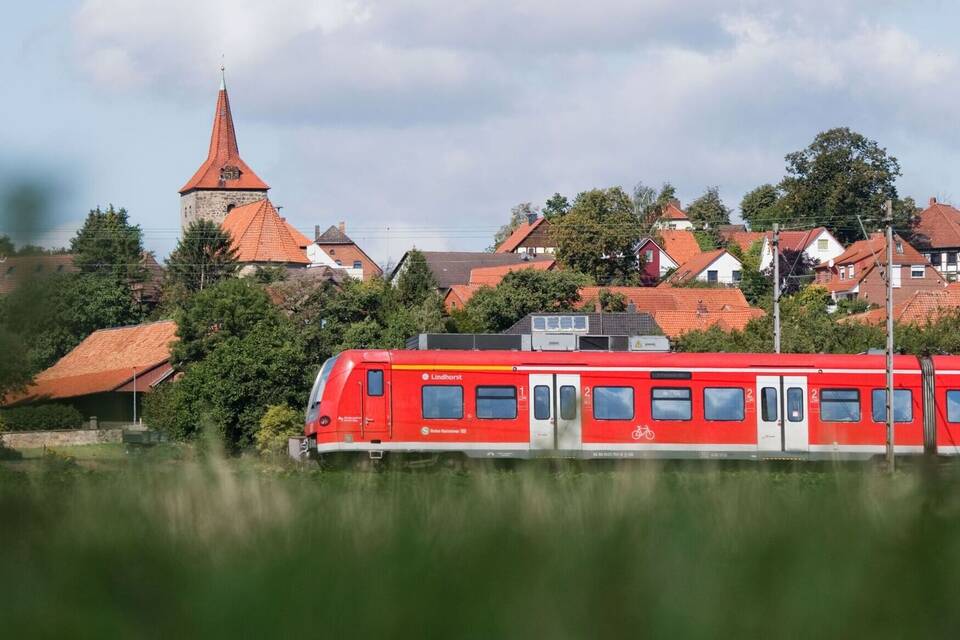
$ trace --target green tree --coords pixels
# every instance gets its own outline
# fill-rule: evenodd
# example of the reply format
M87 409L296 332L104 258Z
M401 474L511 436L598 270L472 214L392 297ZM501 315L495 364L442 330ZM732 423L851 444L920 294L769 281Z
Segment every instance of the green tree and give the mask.
M529 221L530 216L539 216L539 208L533 205L529 202L523 202L512 207L509 221L499 229L495 235L493 244L487 250L493 252L518 228Z
M569 211L571 206L569 200L564 196L559 193L554 193L546 202L542 210L544 217L549 220L565 215Z
M105 211L98 207L90 211L83 225L71 241L70 246L76 266L83 272L102 273L111 273L131 280L140 281L144 279L146 274L143 264L142 232L139 226L129 224L127 211L123 208L117 209L111 204Z
M286 454L289 438L303 435L305 418L302 411L295 410L286 405L273 405L268 407L260 421L259 428L255 434L254 438L257 449L261 455L272 456L282 456Z
M639 268L636 252L641 230L631 199L620 186L606 189L596 189L578 194L569 212L552 223L551 232L557 247L556 254L557 260L567 268L587 275L599 283L633 283L639 279Z
M579 301L579 289L588 282L582 275L566 271L541 271L529 269L510 272L496 287L483 287L476 292L466 306L464 324L479 332L501 332L529 313L572 310Z
M781 196L779 188L770 184L762 184L743 196L740 206L742 217L752 231L763 231L771 229L774 222L781 222L785 220L780 202Z
M730 224L730 210L721 200L718 186L708 187L703 195L690 203L686 212L692 223L697 227L715 230L718 226Z
M915 206L911 200L899 200L894 182L901 173L899 162L876 142L847 128L836 128L818 134L812 143L805 149L786 155L786 176L780 184L783 195L784 216L792 220L802 221L806 227L825 226L842 242L847 243L862 238L859 216L868 232L879 227L883 216L881 208L885 200L892 199L895 205L895 226L905 231L911 227Z
M0 351L3 355L0 359L0 399L10 392L22 390L30 381L32 368L28 355L27 349L22 339L4 326L0 324Z
M0 323L19 338L25 346L31 373L35 373L52 365L91 333L98 329L134 324L142 320L142 313L133 303L127 282L116 273L57 273L27 280L0 301Z
M206 288L188 300L175 313L178 340L173 346L171 353L171 362L178 366L182 366L203 360L221 343L235 337L242 338L260 324L276 324L281 318L278 308L273 305L263 288L256 283L242 278L230 278Z
M205 219L192 221L184 232L177 245L166 261L168 282L171 286L180 288L190 293L201 291L227 277L234 275L238 268L236 253L229 234L216 223Z
M429 266L423 253L415 249L408 251L403 270L397 277L396 293L400 304L409 305L419 305L430 295L436 292L438 284L435 277Z
M610 291L609 289L601 289L598 296L598 300L600 305L601 311L606 312L624 312L627 308L627 299L622 293Z
M16 255L16 247L8 235L0 235L0 258L8 257Z
M668 182L663 183L658 191L654 188L639 182L634 186L632 197L636 216L645 224L649 225L659 219L667 205L676 198L676 191L673 185Z

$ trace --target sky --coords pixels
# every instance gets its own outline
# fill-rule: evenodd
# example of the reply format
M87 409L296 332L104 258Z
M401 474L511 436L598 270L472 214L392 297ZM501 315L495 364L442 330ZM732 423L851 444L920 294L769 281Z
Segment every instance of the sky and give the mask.
M223 63L242 157L271 187L270 197L292 224L306 233L344 220L348 234L381 263L395 262L410 247L428 250L483 250L517 202L541 204L556 191L570 197L589 188L672 182L685 204L715 184L731 209L754 186L781 180L785 154L807 146L820 130L848 125L883 145L903 166L898 191L922 204L931 196L960 204L960 139L955 106L960 103L960 46L954 33L960 5L936 0L782 0L778 1L648 0L388 0L89 0L12 3L0 25L0 66L6 95L0 102L0 189L25 183L40 185L49 196L49 216L38 222L45 245L66 245L90 208L112 204L128 208L132 221L142 226L146 247L164 257L175 245L179 230L179 189L205 158ZM29 220L0 222L0 233L19 231Z

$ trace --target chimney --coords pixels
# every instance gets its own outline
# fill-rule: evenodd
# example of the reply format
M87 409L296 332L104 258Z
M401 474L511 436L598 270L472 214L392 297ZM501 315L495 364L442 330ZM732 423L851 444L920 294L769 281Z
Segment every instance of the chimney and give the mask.
M937 204L937 198L932 196L929 199L929 206L933 206Z
M314 228L315 234L315 241L319 241L321 235L320 226L321 225L315 225L315 230Z
M535 223L538 217L536 213L535 212L531 212L527 214L527 222L531 225Z
M341 233L345 233L345 222L341 220L338 224L338 228Z

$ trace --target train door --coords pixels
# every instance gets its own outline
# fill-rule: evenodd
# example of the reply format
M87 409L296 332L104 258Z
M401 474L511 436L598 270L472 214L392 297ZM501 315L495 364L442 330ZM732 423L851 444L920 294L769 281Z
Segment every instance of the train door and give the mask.
M390 427L390 395L389 370L384 366L373 365L367 368L361 381L363 401L362 426L362 438L367 439L376 438L388 434Z
M757 446L759 452L805 452L809 450L809 430L807 380L802 376L758 376L756 386L757 410Z
M580 450L582 445L581 395L580 376L575 374L531 374L530 379L531 398L530 409L530 450L548 450L571 451Z

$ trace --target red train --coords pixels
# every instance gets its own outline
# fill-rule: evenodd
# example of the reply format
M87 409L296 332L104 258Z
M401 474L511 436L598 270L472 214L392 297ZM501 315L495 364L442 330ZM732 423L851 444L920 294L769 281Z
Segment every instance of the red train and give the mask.
M322 365L309 399L303 448L313 456L336 452L367 452L376 459L388 452L461 452L471 457L682 458L864 458L884 454L886 427L885 357L867 355L625 353L618 352L419 351L352 350L343 352ZM897 356L894 363L895 453L955 455L960 453L960 356L923 357Z

